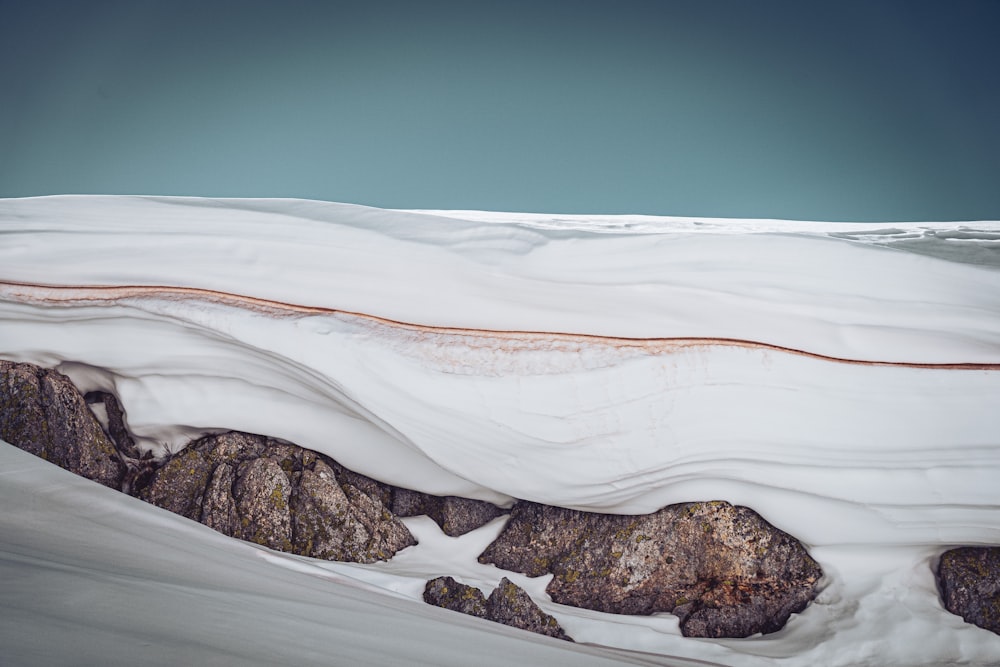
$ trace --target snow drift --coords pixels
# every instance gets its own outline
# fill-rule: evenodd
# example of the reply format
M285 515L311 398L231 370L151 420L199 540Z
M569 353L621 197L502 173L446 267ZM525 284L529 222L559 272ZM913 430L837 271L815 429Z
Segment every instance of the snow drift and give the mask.
M776 526L804 541L829 577L817 601L779 633L749 640L700 641L681 638L671 617L626 619L547 604L538 582L522 582L578 641L728 664L988 664L1000 657L1000 639L941 610L929 566L950 545L1000 543L1000 440L995 427L1000 395L1000 224L993 222L872 225L770 221L393 211L297 200L220 200L126 197L49 197L0 202L0 356L60 368L83 390L108 389L122 397L132 431L153 450L175 449L208 430L233 429L276 436L328 454L354 470L406 488L506 502L515 497L594 512L645 513L674 502L719 499L752 507ZM466 574L468 581L494 585L506 573L469 562L492 525L454 541L424 529L421 544L378 569L325 565L415 598L414 586L437 574ZM439 632L439 614L422 619L428 632Z

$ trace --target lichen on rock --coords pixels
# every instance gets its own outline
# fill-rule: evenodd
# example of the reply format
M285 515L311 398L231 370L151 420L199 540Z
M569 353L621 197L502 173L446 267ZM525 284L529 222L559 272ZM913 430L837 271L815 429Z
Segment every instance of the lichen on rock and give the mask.
M717 501L671 505L649 515L636 516L589 513L521 501L515 507L504 531L479 558L480 562L533 576L555 574L546 590L555 602L611 613L648 614L667 611L679 615L681 631L687 636L712 637L742 637L775 631L783 627L791 614L802 610L815 595L821 569L797 540L767 523L751 509Z
M564 631L555 618L543 612L526 592L508 579L504 577L486 601L486 618L513 627L564 640L573 641Z
M480 589L460 583L450 576L445 576L433 579L427 582L423 595L424 601L429 604L480 618L486 618L486 598Z

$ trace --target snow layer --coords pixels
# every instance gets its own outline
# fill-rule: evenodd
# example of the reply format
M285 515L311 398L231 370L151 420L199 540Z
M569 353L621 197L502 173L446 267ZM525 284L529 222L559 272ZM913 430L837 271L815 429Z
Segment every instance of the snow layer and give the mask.
M779 633L749 640L703 641L681 638L672 616L624 619L553 605L544 598L544 581L519 580L580 641L733 665L994 664L1000 660L1000 639L941 610L930 572L935 556L950 545L1000 543L1000 440L995 425L1000 393L1000 222L879 224L397 211L307 201L112 197L50 197L0 201L0 357L58 367L82 387L115 390L128 411L129 424L149 448L177 448L194 435L215 429L238 429L280 437L329 454L349 467L400 486L506 502L518 497L587 510L645 513L672 502L719 499L747 505L807 544L828 575L820 598ZM413 518L420 545L375 568L309 563L417 599L425 578L448 573L488 589L505 573L473 562L503 521L453 541ZM426 633L446 633L440 617L407 607ZM191 528L189 563L199 560L209 534ZM150 568L142 572L154 589L168 584ZM4 458L0 494L15 483ZM286 570L290 559L271 555L266 562ZM33 553L54 548L56 529ZM253 580L232 584L257 595ZM104 541L125 540L111 528Z

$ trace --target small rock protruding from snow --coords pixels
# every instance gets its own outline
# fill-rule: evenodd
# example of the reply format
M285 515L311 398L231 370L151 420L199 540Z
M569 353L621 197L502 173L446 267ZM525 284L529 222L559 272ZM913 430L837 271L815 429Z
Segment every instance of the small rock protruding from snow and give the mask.
M539 634L569 641L573 641L563 630L556 619L542 611L532 599L529 594L505 577L504 577L487 599L478 588L459 583L449 575L428 581L423 595L424 601L430 604Z

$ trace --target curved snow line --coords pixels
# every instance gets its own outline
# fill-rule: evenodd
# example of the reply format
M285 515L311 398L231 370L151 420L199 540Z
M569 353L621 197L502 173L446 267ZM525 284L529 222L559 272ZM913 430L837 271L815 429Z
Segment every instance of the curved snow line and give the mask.
M69 286L0 281L0 295L25 303L39 305L59 303L78 305L89 305L118 302L126 299L150 297L167 300L193 298L252 311L276 318L306 315L336 315L363 320L405 330L437 334L508 339L530 344L539 340L601 344L617 348L638 349L650 354L659 354L685 347L712 346L770 350L840 363L857 365L951 370L1000 370L1000 363L979 363L965 362L941 363L861 360L816 353L805 350L744 339L713 337L684 337L638 338L564 332L502 330L434 326L400 321L360 312L297 304L202 288L155 285L111 285Z

